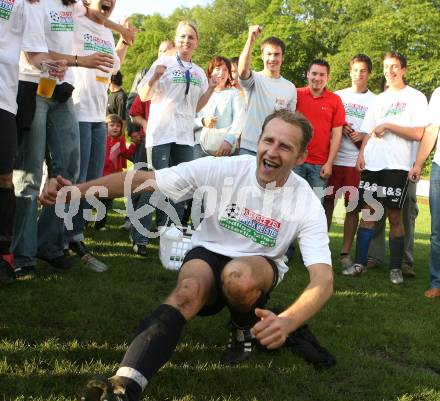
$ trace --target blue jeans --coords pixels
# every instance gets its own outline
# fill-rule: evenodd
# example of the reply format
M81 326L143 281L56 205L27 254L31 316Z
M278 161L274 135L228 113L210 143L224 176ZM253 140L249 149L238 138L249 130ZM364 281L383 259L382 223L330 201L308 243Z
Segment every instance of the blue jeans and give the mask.
M240 148L239 153L239 155L247 155L256 156L256 152L244 148Z
M431 249L429 265L431 288L440 288L440 167L437 163L433 162L432 167L430 181L429 199L431 218Z
M320 172L322 165L316 165L308 163L303 163L302 165L294 167L293 171L308 182L310 186L316 194L322 203L324 195L323 191L327 186L327 181L320 176Z
M38 219L38 209L37 200L42 178L42 166L46 156L50 176L60 174L73 182L77 180L79 172L79 130L71 99L63 103L37 96L36 101L36 111L29 133L23 136L18 152L13 176L17 203L11 252L15 254L15 262L17 267L32 266L36 264L36 255L49 259L62 256L64 244L64 229L63 220L55 215L55 207L43 207Z
M95 179L102 176L105 161L106 151L106 126L105 122L83 122L79 122L80 140L80 171L78 181L80 183ZM82 241L84 238L85 220L83 216L83 210L89 206L86 201L82 199L77 215L73 217L73 231L68 231L68 235L71 241Z
M165 144L147 148L147 161L152 164L154 170L157 170L177 165L181 163L193 160L193 147L188 145L181 145L174 143ZM159 204L162 209L174 208L181 221L184 213L185 202L180 202L176 204L170 201L166 203L163 194L158 193L160 199ZM133 224L131 233L133 242L137 244L144 244L148 243L148 236L138 231ZM156 222L157 226L167 225L167 221L171 223L168 219L168 215L164 211L156 208ZM140 224L149 232L152 225L152 214L153 210L148 211L145 216L139 219ZM145 193L140 196L135 209L139 209L143 206L150 204L151 193Z

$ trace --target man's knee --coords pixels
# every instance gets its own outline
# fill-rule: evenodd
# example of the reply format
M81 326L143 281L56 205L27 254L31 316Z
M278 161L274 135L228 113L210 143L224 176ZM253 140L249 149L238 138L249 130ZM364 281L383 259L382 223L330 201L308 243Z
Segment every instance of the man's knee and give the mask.
M185 317L187 319L194 317L200 310L204 306L208 289L204 287L203 282L194 278L185 278L179 282L166 301L166 303L171 305L178 309Z
M239 259L235 259L228 263L223 270L221 278L222 282L223 292L230 304L244 311L252 307L256 303L262 292L262 291L252 274L250 266Z
M389 209L388 212L388 218L390 226L400 226L403 222L402 215L402 211L399 209Z

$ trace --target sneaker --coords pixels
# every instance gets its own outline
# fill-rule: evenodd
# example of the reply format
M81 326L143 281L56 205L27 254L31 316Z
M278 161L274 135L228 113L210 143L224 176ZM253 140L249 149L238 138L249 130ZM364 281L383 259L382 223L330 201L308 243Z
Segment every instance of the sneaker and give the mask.
M11 266L1 257L0 258L0 286L10 284L14 282L16 277L14 272Z
M62 270L67 270L71 268L72 268L72 263L69 257L66 257L66 256L63 251L63 255L53 258L45 258L37 255L38 259L42 260L50 265L55 268Z
M339 261L342 269L345 270L350 268L353 264L352 260L349 254L341 254L340 257Z
M392 284L399 284L403 283L403 279L402 270L398 269L391 269L390 272L390 280Z
M402 274L404 277L413 278L416 276L416 272L414 270L413 266L406 264L405 263L402 267Z
M368 257L367 265L367 269L376 268L380 267L381 263L376 259L371 257Z
M119 229L123 229L127 231L131 229L131 224L130 220L126 219L123 224L119 226Z
M78 255L87 267L97 272L103 272L108 269L107 265L97 259L93 256L91 254L88 250L85 245L82 241L74 241L69 243L69 248Z
M137 254L141 256L146 257L148 256L148 252L147 247L145 244L134 244L133 247L133 251Z
M242 362L246 360L250 357L252 350L252 335L250 329L240 329L232 325L231 327L228 345L225 353L223 356L223 362L231 364L236 364Z
M354 264L347 268L342 271L342 274L348 276L356 276L360 275L365 272L366 272L367 268L361 264L357 263Z
M100 376L96 376L88 381L83 391L83 394L80 399L82 401L100 401L104 400L111 401L128 401L128 398L125 394L125 388L121 384L117 382L117 378L107 378Z
M37 272L35 266L25 266L21 267L15 268L15 276L17 280L31 280L37 277Z

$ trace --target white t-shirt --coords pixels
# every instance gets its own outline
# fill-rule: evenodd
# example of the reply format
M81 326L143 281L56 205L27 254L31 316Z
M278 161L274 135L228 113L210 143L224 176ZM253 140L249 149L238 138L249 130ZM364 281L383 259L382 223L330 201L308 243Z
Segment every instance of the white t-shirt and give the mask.
M74 85L75 89L72 96L78 121L87 122L100 122L105 121L108 96L107 91L112 73L116 73L120 67L120 61L115 51L115 42L111 30L91 20L85 16L80 16L74 20L74 37L73 52L80 56L84 56L99 52L114 56L114 62L112 72L106 73L96 69L82 68L74 68L75 81Z
M378 125L384 123L389 123L405 127L423 127L428 125L428 113L427 100L424 94L409 86L397 91L388 90L378 95L372 103L367 112L361 128L362 132L369 133ZM378 171L388 169L396 169L408 171L412 166L412 141L403 138L391 132L386 132L382 138L370 138L364 150L365 164L365 169L373 171Z
M292 172L285 185L277 189L263 189L258 183L256 177L256 157L244 155L230 158L220 157L206 157L172 167L155 171L156 180L159 190L175 201L192 197L196 190L203 192L203 187L207 191L206 216L191 238L193 247L202 246L211 251L233 258L242 256L263 255L273 259L277 265L281 280L288 268L283 261L283 257L293 240L297 238L305 266L321 263L332 265L324 211L318 199L306 181Z
M429 104L429 123L433 125L440 126L440 87L433 92ZM440 141L437 139L436 149L433 160L436 164L440 165Z
M74 19L82 15L85 15L86 9L81 1L71 5L66 6L62 4L61 0L45 0L40 2L40 6L32 13L33 23L37 23L44 26L45 40L49 50L55 52L69 55L73 55ZM38 83L40 74L39 70L29 63L22 52L20 60L20 80L25 81ZM74 85L74 76L73 69L69 68L65 74L64 82ZM57 84L63 83L58 80Z
M181 60L184 69L178 61L176 56L172 56L162 56L155 61L139 85L140 88L146 85L153 75L157 65L163 65L167 67L165 72L158 82L154 86L154 91L150 105L150 113L147 126L146 147L150 147L170 143L194 146L193 124L196 113L197 104L200 98L206 91L208 87L208 81L205 73L200 67L193 63ZM189 93L185 96L186 85L185 72L188 68L191 75Z
M33 19L33 13L39 9L38 4L30 4L23 0L0 0L0 105L0 109L5 110L15 115L17 111L16 99L18 86L20 49L24 51L39 52L47 52L47 48L45 43L43 26Z
M354 90L351 87L334 92L340 97L343 102L346 116L346 122L353 124L352 127L354 131L359 132L364 118L369 106L376 96L374 93L369 90L365 93L357 93L352 91ZM339 150L334 161L333 165L352 167L356 165L359 150L349 137L343 135Z
M262 71L258 72L252 71L250 77L246 80L239 79L240 84L245 91L247 102L247 106L245 119L241 141L241 147L255 152L257 141L261 133L261 128L265 118L275 110L284 109L288 109L294 112L296 110L297 96L296 88L294 84L282 77L276 78L267 77Z

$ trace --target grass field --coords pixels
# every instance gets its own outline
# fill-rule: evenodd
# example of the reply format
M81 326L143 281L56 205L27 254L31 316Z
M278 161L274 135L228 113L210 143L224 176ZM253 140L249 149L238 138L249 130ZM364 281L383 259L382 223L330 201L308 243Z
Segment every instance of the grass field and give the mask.
M174 356L150 382L143 399L151 401L285 401L440 401L440 301L425 298L422 293L428 288L429 214L427 205L420 205L415 248L416 279L407 279L402 286L394 286L388 282L388 268L377 268L358 278L343 277L335 260L335 293L329 303L310 323L310 327L321 343L337 357L337 365L329 370L318 371L287 349L274 352L257 351L249 361L233 368L219 362L228 334L228 314L224 312L214 317L196 319L188 325ZM111 267L108 272L99 274L87 269L78 261L71 271L61 274L42 262L39 266L40 277L32 281L19 282L1 290L0 327L0 400L74 400L86 379L95 373L113 374L123 355L133 329L163 298L172 288L176 273L162 268L159 261L157 241L149 247L151 257L143 258L133 255L129 246L126 232L116 229L123 219L113 214L107 232L94 232L88 246ZM270 305L285 307L299 294L308 281L308 276L297 255L288 274L271 298ZM337 256L342 238L341 226L335 224L331 233L332 249Z

